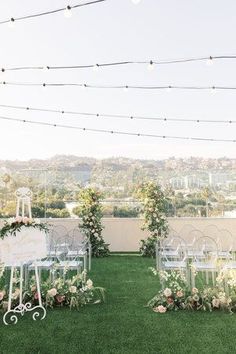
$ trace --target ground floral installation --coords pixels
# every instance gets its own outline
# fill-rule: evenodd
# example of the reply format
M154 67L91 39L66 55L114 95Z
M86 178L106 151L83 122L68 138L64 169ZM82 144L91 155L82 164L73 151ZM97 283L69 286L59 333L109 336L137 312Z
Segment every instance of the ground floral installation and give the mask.
M164 313L168 311L188 310L209 311L222 310L231 313L236 312L236 270L222 270L219 274L216 280L216 286L213 287L201 286L197 288L195 287L191 289L187 286L187 282L184 276L181 272L175 271L168 272L164 271L158 271L154 268L150 268L154 275L159 275L160 282L166 286L161 290L148 302L147 306L152 308L154 312L160 313Z
M31 227L37 229L41 231L48 231L48 225L45 223L41 223L40 219L33 219L33 218L17 216L17 217L10 218L4 221L4 225L3 226L0 230L0 238L4 239L3 238L8 235L12 235L16 236L16 232L20 232L23 227Z
M97 304L105 301L105 290L100 287L94 287L93 283L91 279L87 279L87 274L85 270L82 273L74 276L70 279L66 279L62 277L57 278L53 281L47 279L41 282L41 294L43 305L50 308L61 307L75 308L78 309L83 306L89 304ZM35 276L32 276L29 281L28 287L24 290L23 297L24 302L30 303L34 306L38 304L38 296ZM4 285L5 281L2 270L0 297L0 306L4 312L7 310L8 300L8 286ZM13 280L12 307L16 307L19 303L20 290L19 287L20 280L18 271L16 271Z

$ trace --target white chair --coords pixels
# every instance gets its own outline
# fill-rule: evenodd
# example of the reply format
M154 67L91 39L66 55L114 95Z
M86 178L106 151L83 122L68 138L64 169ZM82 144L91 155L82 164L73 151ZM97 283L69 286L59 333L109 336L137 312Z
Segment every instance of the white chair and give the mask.
M212 280L213 286L215 283L215 276L218 269L217 265L218 255L218 250L216 242L213 238L206 236L202 237L198 238L195 242L193 246L193 260L191 266L191 274L192 286L195 287L195 282L196 272L205 273L206 279L206 283L209 284L209 271L212 275Z
M78 253L77 254L78 257L83 259L84 265L84 269L87 269L87 262L88 264L88 269L91 270L91 260L92 252L91 245L89 240L81 231L78 227L72 230L73 234L73 242L75 251L73 251ZM70 252L68 255L73 254L73 252Z
M194 231L192 230L196 230L196 229L193 225L189 224L185 224L181 229L179 232L179 236L185 240L185 241L189 239L189 236L190 232Z
M220 237L217 238L218 252L218 258L223 259L229 260L233 258L233 252L232 254L233 246L233 237L232 235L228 230L224 229L220 229L219 231Z
M172 238L171 249L170 248L169 244L167 239L162 242L160 247L158 250L158 245L156 252L157 256L156 260L157 264L157 269L162 270L168 271L169 270L178 270L184 272L186 276L186 278L189 284L189 276L187 260L186 246L185 242L181 237L177 236L176 236Z
M189 235L189 239L187 245L187 255L189 259L191 259L195 256L202 257L204 256L203 250L195 249L194 245L196 241L200 238L204 236L204 234L199 230L195 229L195 230L190 231Z
M220 232L218 228L215 224L209 224L211 225L207 225L203 230L203 234L206 236L208 236L214 239L215 240L217 240L218 237L220 237Z
M69 270L76 270L78 275L79 274L83 265L83 263L80 259L78 252L76 252L74 246L73 241L73 237L72 237L68 235L59 238L56 243L56 253L58 261L55 265L55 267L61 271L63 271L63 277L65 277L66 272Z

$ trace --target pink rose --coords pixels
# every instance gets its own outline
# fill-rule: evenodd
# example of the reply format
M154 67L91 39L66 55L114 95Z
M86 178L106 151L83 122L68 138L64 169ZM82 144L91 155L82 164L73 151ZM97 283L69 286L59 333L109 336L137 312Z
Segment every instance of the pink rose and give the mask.
M197 294L198 293L198 289L194 287L192 289L192 294Z
M2 301L5 294L5 292L4 291L0 291L0 301Z
M176 297L183 297L184 294L183 294L182 290L178 290L180 291L177 291L176 295L178 296Z
M169 297L167 299L167 303L170 304L172 304L174 302L173 298Z
M167 310L167 308L161 305L158 306L154 308L153 309L154 312L165 313Z
M65 296L63 295L56 295L56 299L58 303L62 303L65 299Z

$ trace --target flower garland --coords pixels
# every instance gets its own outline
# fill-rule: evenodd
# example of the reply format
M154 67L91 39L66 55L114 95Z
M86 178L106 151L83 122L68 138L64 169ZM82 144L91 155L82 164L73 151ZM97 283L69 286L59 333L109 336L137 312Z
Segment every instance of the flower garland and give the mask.
M16 236L16 232L17 232L21 231L22 227L31 227L39 229L41 231L46 231L47 233L48 229L49 231L48 224L44 223L41 223L39 219L34 219L26 217L22 217L18 216L19 217L10 218L4 221L4 225L0 230L0 238L4 238L5 236L12 235Z
M79 198L81 202L80 211L81 221L79 225L80 231L81 229L90 241L92 250L92 255L96 257L101 257L108 256L109 252L108 246L105 242L102 236L102 231L104 227L101 220L103 215L102 210L101 200L102 196L100 192L92 188L86 188L80 191Z
M140 249L141 255L146 256L155 256L155 250L156 242L162 239L167 236L168 230L168 222L166 216L166 210L167 200L164 194L159 185L153 182L145 182L137 188L136 194L139 199L142 203L143 209L144 222L142 226L142 230L147 230L150 235L146 240L141 240L141 245Z

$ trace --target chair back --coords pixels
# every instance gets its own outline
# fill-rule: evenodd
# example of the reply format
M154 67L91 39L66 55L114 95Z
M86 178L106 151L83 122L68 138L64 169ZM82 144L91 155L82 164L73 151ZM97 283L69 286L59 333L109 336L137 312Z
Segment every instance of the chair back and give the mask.
M218 249L216 241L212 238L208 236L202 236L195 241L193 245L193 257L195 262L204 263L211 263L216 261L218 257Z

